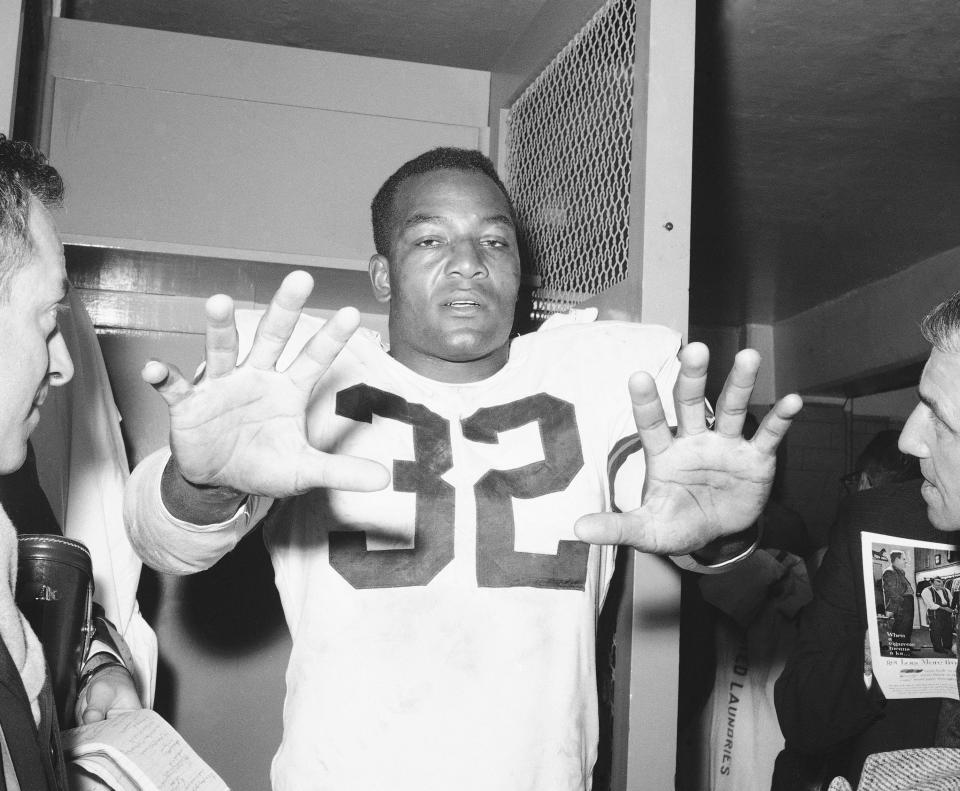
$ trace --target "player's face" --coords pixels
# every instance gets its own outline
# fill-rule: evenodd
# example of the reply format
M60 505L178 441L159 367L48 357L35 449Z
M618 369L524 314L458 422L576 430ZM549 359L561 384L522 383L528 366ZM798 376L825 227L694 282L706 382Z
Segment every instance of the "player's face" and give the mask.
M934 349L924 368L919 387L920 402L912 412L900 436L899 445L901 451L918 457L924 481L921 491L928 508L928 517L934 526L942 530L960 530L960 354L945 352Z
M377 299L390 303L390 344L392 356L416 372L441 381L459 382L476 381L492 375L506 363L520 277L520 266L515 229L506 199L494 182L481 173L443 169L406 180L395 197L393 239L389 260L378 254L371 259L370 274Z
M31 204L28 228L33 248L26 254L29 260L9 278L7 296L0 301L0 430L0 473L13 472L25 461L27 440L39 421L39 408L45 399L49 386L66 384L73 376L73 364L57 324L58 307L66 292L66 277L62 247L51 216L44 206L34 199Z

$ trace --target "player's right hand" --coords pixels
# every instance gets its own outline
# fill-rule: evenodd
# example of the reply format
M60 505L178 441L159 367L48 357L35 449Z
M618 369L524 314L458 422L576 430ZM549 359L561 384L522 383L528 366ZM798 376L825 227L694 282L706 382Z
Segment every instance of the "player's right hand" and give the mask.
M321 487L372 492L389 484L389 473L382 465L368 459L323 453L310 446L307 435L306 410L312 390L360 324L356 309L342 308L310 339L287 369L280 373L275 366L289 339L314 284L308 273L296 270L285 277L259 324L249 356L238 366L239 342L232 299L222 294L211 297L206 304L205 370L198 380L190 384L176 367L157 361L147 362L141 377L165 399L170 411L170 446L181 475L193 485L228 487L243 493L281 498Z

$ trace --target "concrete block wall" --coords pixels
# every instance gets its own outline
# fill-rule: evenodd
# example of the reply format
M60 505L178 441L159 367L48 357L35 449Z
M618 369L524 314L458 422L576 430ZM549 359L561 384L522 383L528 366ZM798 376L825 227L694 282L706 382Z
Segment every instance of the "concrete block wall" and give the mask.
M854 470L857 457L877 432L890 428L899 429L904 424L901 416L857 416L846 409L843 401L837 399L835 403L808 403L791 428L780 454L777 488L782 503L796 511L802 516L813 541L820 546L825 544L843 492L841 477ZM757 409L756 413L759 419L765 413Z

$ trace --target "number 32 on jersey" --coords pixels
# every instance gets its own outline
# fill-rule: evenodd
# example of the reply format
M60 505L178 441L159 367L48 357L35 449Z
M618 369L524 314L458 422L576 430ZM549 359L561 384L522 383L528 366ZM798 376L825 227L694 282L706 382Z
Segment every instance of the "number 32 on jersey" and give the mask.
M469 441L493 444L499 442L499 433L537 422L542 439L545 459L511 470L489 470L475 483L477 538L477 582L480 587L529 587L583 590L585 583L589 546L579 541L561 540L556 555L516 551L512 498L529 499L564 490L583 466L582 449L573 404L542 392L504 405L482 408L461 422L464 437ZM441 478L453 465L449 421L423 406L363 383L337 393L336 414L357 421L371 423L374 415L408 424L412 429L415 460L395 460L393 474L393 490L416 495L414 547L406 549L368 550L364 531L334 531L329 535L329 563L354 587L360 589L427 585L454 557L454 530L455 490Z

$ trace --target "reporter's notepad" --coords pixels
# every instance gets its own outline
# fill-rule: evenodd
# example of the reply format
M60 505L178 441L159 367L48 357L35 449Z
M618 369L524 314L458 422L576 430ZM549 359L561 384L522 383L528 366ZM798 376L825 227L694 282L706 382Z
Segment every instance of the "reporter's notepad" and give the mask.
M152 710L143 709L116 715L100 722L79 726L62 733L63 748L68 760L94 775L116 791L230 791L223 780L205 763L172 726Z

